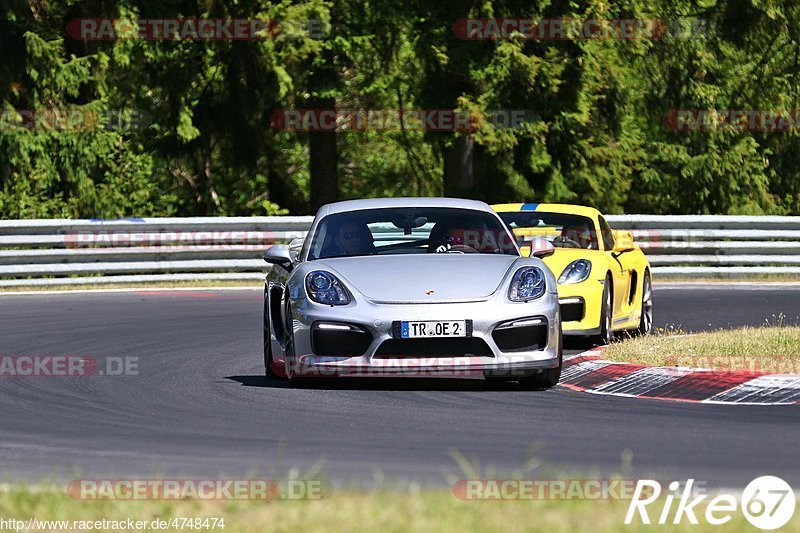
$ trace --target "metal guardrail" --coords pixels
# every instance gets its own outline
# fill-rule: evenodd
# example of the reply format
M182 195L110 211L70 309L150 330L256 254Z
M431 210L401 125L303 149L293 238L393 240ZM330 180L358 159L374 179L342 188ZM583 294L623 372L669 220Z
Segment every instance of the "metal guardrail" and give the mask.
M197 280L261 280L267 267L260 257L268 246L305 236L313 217L220 217L216 218L138 218L115 220L0 220L0 287L73 284L94 284ZM782 274L800 277L800 217L690 216L619 215L606 217L613 228L630 230L652 264L655 278L664 279L679 277L708 278L740 278L756 275Z
M800 278L800 217L796 216L635 215L611 215L606 217L612 227L631 231L638 244L647 255L657 279L695 278L744 279L754 276L782 275Z

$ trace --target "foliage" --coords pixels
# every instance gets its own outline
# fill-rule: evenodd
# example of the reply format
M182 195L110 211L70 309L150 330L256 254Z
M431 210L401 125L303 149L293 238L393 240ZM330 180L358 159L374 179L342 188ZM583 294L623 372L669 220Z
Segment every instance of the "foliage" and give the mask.
M326 100L345 110L445 109L467 112L474 119L471 131L439 132L399 129L337 132L332 161L337 192L328 199L409 195L459 195L491 201L558 201L584 203L608 212L771 214L800 214L800 134L796 131L760 131L721 127L682 132L667 124L675 110L797 110L800 91L800 5L790 0L737 1L642 0L531 3L518 0L409 0L292 0L223 2L219 0L54 0L47 2L9 0L0 11L0 218L302 214L312 212L321 196L314 196L309 132L280 131L270 124L274 113ZM187 17L279 20L281 31L264 40L78 40L66 30L70 21L81 17L117 19ZM634 19L663 21L666 32L653 39L465 40L453 28L457 19L504 17L543 19ZM489 119L496 110L524 110L525 122L504 128ZM72 112L101 118L99 126L63 127ZM47 124L30 129L22 121L20 110L34 110ZM111 119L124 113L139 119L122 127ZM302 29L311 20L316 33Z

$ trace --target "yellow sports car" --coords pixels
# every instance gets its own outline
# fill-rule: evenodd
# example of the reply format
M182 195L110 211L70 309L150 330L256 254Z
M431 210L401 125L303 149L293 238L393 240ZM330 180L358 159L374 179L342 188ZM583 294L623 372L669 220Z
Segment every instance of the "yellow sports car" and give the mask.
M590 336L596 344L607 344L613 340L615 332L626 330L646 334L651 332L653 325L653 296L650 266L643 252L634 242L631 232L612 230L600 212L593 208L574 205L558 204L517 203L494 205L494 208L520 241L523 255L530 254L531 247L542 248L537 244L545 240L556 249L542 259L557 278L564 335Z

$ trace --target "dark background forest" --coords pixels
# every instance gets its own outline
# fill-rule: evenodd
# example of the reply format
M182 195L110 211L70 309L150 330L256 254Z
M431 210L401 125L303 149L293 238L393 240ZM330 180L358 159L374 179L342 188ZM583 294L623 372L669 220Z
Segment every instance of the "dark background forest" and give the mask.
M323 203L342 199L383 196L460 196L494 202L549 201L588 204L610 213L699 214L800 214L800 136L792 124L777 128L709 127L682 129L669 126L676 110L774 110L794 117L800 91L800 4L794 0L629 0L625 1L411 0L208 1L134 0L3 0L0 18L0 218L20 218L310 214ZM259 40L138 39L80 40L66 30L71 20L89 18L132 19L174 17L270 19L286 29ZM503 17L542 19L660 20L667 31L651 38L467 40L453 30L458 19ZM477 117L474 129L452 132L407 128L328 131L284 131L270 123L276 112L287 109L409 110L420 109L455 110ZM20 109L59 115L74 109L104 117L131 111L142 120L131 127L26 127ZM479 118L501 109L527 110L532 118L516 128L502 128ZM309 20L321 31L304 31Z

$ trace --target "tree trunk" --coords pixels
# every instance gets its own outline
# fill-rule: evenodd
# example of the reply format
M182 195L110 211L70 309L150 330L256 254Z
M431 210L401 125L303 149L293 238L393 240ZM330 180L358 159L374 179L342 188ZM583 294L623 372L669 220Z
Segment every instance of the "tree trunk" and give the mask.
M324 204L337 201L339 196L338 161L337 135L335 131L313 131L309 134L310 178L310 196L311 208L315 211ZM335 109L335 100L331 98L322 98L309 101L311 109Z
M476 193L474 189L475 184L473 160L474 156L474 141L471 136L462 134L443 150L444 168L444 174L443 179L445 196L459 196L474 197Z

